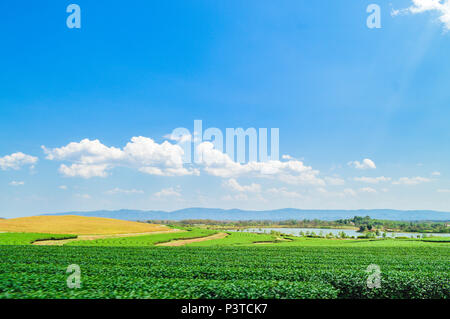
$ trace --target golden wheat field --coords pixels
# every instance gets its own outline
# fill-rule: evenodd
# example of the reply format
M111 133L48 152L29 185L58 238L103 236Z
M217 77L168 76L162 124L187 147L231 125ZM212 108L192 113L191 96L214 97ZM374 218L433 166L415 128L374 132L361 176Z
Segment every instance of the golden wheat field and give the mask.
M76 216L72 215L66 215L64 216L37 216L0 220L0 231L9 232L51 233L54 234L78 234L76 235L111 234L144 233L150 232L171 230L167 226L143 223L105 218Z

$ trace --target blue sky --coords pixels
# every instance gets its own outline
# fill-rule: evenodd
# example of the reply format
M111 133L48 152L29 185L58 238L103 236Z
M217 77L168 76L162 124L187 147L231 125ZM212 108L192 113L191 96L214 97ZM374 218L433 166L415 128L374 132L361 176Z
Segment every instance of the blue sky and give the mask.
M193 206L254 209L290 207L303 208L381 208L450 210L450 132L449 125L450 36L444 19L450 11L448 2L435 0L435 8L423 7L424 0L386 1L303 1L171 1L166 3L143 1L80 1L82 29L69 29L66 25L66 3L59 1L3 1L0 5L0 203L0 216L11 217L61 211L128 208L169 210ZM276 164L285 167L287 162L303 167L298 171L285 168L269 177L242 167L226 166L227 173L213 174L207 164L187 166L188 174L176 163L177 149L167 136L174 128L183 127L193 130L193 121L202 119L204 128L280 128L280 155L290 155ZM131 146L144 147L150 138L158 159L131 155L124 150L132 137L148 138ZM372 2L381 7L381 29L368 29L366 8ZM160 168L178 168L177 174L143 172L150 162ZM21 151L26 157L13 156ZM165 140L169 148L160 147Z

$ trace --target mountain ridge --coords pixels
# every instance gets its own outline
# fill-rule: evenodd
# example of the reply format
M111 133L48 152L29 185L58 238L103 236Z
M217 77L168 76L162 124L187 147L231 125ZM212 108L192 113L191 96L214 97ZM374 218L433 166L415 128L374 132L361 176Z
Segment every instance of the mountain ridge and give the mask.
M111 218L134 221L153 220L172 220L176 221L188 219L235 220L272 220L276 221L292 219L298 220L307 219L333 220L351 218L355 216L369 216L374 219L380 219L406 221L450 221L450 212L446 212L430 210L405 210L383 209L334 210L315 210L288 208L269 210L253 210L231 209L209 208L193 207L171 211L153 210L133 210L129 209L111 210L83 211L77 211L58 213L47 213L41 215L70 215Z

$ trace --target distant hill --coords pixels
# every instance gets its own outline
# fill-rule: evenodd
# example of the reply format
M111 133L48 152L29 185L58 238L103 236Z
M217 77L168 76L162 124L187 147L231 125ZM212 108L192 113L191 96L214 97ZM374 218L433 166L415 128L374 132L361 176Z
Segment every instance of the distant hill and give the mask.
M106 218L76 216L72 214L64 216L37 216L0 220L0 231L15 232L49 233L54 234L76 234L80 235L89 234L117 234L144 233L156 231L164 231L170 229L165 226L142 223Z
M72 212L53 214L51 215L72 215L110 218L133 221L156 220L171 220L200 219L225 220L275 220L273 221L293 219L297 220L308 219L333 220L349 218L356 216L369 216L374 219L379 219L409 221L427 220L430 221L450 221L450 213L427 210L415 210L407 211L384 209L354 210L307 210L287 208L283 209L260 211L254 211L235 209L228 210L212 208L188 208L170 212L158 211L123 210L109 211L105 210L85 212Z

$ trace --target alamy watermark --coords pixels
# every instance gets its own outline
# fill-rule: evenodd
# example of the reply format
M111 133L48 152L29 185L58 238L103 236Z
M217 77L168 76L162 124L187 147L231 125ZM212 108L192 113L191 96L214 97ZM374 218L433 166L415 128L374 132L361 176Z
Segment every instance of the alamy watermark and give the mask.
M81 270L79 265L75 264L72 264L67 267L66 273L72 273L68 277L66 281L67 285L68 288L72 289L77 288L77 289L81 288Z
M71 4L66 7L66 12L71 14L66 18L66 24L69 29L81 29L81 7L77 4ZM377 4L369 4L366 9L366 12L370 14L367 18L366 24L369 29L375 29L373 28L380 29L381 27L381 7Z
M202 163L202 153L197 151L199 146L205 142L213 143L214 149L223 153L225 144L225 153L233 160L240 163L251 162L279 161L279 128L270 128L270 146L268 142L268 135L269 131L266 127L257 129L252 127L246 129L240 128L226 128L225 134L218 128L212 127L203 131L203 124L202 120L195 120L193 133L186 128L180 127L173 130L170 136L171 139L177 141L178 145L183 148L184 154L183 163ZM269 153L269 145L270 147L270 156Z
M377 4L371 4L367 6L366 12L371 14L367 17L366 24L369 29L375 29L373 28L380 29L381 27L381 9L379 5Z
M79 5L75 4L71 4L67 6L66 11L66 12L71 14L66 18L66 24L69 29L75 29L73 28L80 29L81 27L81 9Z
M381 288L381 270L380 266L375 264L372 264L367 267L366 272L367 273L369 274L367 279L366 282L368 288L370 289L377 288Z

